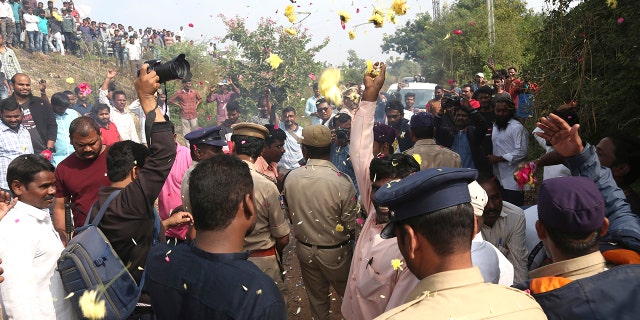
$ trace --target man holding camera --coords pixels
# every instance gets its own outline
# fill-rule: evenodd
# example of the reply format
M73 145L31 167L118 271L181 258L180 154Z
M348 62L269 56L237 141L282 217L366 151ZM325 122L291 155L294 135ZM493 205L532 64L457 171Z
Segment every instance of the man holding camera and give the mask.
M184 135L198 128L198 119L197 106L201 103L203 99L197 91L191 89L192 84L190 79L186 78L182 80L183 89L177 92L169 99L168 103L176 105L180 108L181 112L182 128L183 126L182 134Z

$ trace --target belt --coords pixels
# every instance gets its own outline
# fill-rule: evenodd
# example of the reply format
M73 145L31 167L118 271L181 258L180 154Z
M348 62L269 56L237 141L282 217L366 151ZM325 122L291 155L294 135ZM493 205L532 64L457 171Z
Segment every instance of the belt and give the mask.
M340 248L349 244L349 240L347 240L341 243L334 245L325 246L323 245L314 245L303 242L299 240L298 241L298 242L308 247L316 247L319 249L333 249Z
M272 256L276 254L275 246L272 247L268 249L255 250L251 251L250 252L249 257L263 257Z

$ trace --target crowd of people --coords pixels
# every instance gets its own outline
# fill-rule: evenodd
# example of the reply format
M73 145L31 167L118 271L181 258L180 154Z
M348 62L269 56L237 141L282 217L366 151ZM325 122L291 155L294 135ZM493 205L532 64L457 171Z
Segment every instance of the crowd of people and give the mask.
M69 53L80 56L87 54L91 54L103 56L113 56L120 68L130 68L133 76L139 70L144 56L157 58L160 48L174 45L175 43L186 42L186 31L182 25L178 31L159 29L149 27L136 30L131 26L126 27L120 23L97 22L76 9L73 1L62 1L62 6L58 7L53 1L41 2L34 0L2 0L0 4L0 34L10 49L22 48L30 53L39 53L43 54L58 53L62 55Z
M638 313L638 304L628 302L628 297L637 297L640 256L639 199L630 186L638 177L640 139L619 132L608 134L595 146L580 140L577 104L570 101L539 121L533 133L548 153L537 159L527 159L529 135L516 102L525 82L517 78L516 68L494 71L492 88L478 72L476 83L436 87L434 97L425 107L417 106L411 92L386 95L382 92L387 65L376 63L379 74L365 74L362 84L345 85L340 107L320 95L316 85L304 109L312 124L299 126L295 107L275 108L268 87L258 99L254 116L243 115L236 99L241 92L231 79L222 80L203 97L191 87L191 79L182 79L182 89L172 94L159 90L158 76L144 65L134 81L138 98L130 103L125 93L112 85L118 71L108 69L94 105L88 100L89 86L82 83L73 90L48 95L46 82L39 82L40 96L33 96L29 75L11 70L3 59L3 69L9 81L9 97L0 101L0 177L0 244L3 273L0 300L3 318L72 319L76 317L55 264L73 234L104 205L107 213L98 225L137 284L145 280L140 302L150 305L156 319L286 319L288 295L283 259L292 234L296 239L296 251L313 319L330 319L331 287L341 296L341 314L347 319L408 319L428 314L435 318L511 318L546 319L601 317L627 319ZM528 186L513 177L525 164L546 169L534 206L525 208L524 191ZM216 126L201 128L198 124L198 107L204 100L216 104ZM169 120L167 103L178 106L186 147L178 144L175 126ZM605 296L601 309L589 304ZM161 231L154 235L154 222L161 221ZM107 200L115 191L121 191L113 201Z

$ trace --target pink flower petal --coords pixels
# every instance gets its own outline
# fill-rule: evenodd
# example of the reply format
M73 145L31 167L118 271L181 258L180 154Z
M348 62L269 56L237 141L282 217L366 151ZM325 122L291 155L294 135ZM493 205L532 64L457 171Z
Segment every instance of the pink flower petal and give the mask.
M194 26L194 24L193 23L189 23L188 26L189 27L193 28Z
M170 262L170 260L169 256L165 256L165 260L166 262Z
M15 222L15 223L19 223L20 221L20 219L16 219Z
M622 17L621 17L617 19L617 21L619 24L623 23L625 19Z

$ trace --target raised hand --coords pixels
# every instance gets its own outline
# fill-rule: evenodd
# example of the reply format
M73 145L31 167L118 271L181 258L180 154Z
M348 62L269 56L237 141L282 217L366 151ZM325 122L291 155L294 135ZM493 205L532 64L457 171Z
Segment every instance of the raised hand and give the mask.
M536 126L545 132L536 132L536 134L550 142L557 153L566 158L575 156L581 152L584 148L578 132L580 125L576 123L572 128L568 123L558 116L554 114L550 114L549 117L542 117Z

